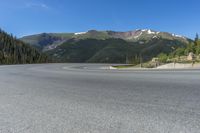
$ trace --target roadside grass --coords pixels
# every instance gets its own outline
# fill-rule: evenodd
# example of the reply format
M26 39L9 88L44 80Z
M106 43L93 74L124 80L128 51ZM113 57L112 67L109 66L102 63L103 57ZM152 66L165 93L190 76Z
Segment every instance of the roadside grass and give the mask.
M137 67L136 65L130 64L128 65L119 65L111 66L118 69L128 68Z
M164 65L169 63L173 63L174 62L162 63L158 64L160 65L156 65L156 64L151 62L151 61L143 63L142 62L142 67L141 64L131 64L121 65L117 65L111 66L117 69L121 69L132 68L156 68L158 66ZM190 61L178 61L175 63L186 64L191 64L194 62ZM200 62L200 61L195 61L194 64L199 64Z

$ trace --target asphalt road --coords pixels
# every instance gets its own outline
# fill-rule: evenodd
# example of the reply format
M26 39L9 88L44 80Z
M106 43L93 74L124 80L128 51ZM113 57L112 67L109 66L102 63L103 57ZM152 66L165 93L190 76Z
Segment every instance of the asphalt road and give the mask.
M0 133L200 133L200 70L160 70L130 71L106 70L106 65L96 64L49 64L45 65L28 65L6 66L0 66Z

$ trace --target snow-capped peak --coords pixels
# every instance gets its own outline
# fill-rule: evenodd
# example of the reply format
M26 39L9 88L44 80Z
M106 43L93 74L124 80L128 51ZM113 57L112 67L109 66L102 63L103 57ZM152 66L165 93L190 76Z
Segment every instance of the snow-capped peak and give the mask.
M73 34L75 34L76 35L80 35L88 33L86 32L78 32Z
M186 38L180 35L172 34L172 36L182 38Z
M143 29L140 31L144 32L149 30L148 29Z
M147 34L156 34L156 32L150 30L146 31L149 33Z
M159 34L160 32L153 31L150 29L142 29L139 31L146 32L148 33L146 34Z

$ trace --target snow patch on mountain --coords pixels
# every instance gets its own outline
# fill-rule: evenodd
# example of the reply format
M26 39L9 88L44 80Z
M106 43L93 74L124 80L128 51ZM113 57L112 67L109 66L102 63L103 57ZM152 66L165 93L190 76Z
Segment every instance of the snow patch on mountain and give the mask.
M146 34L159 34L161 32L156 31L158 32L154 31L150 30L152 29L143 29L139 31L146 32L148 33Z
M140 31L144 32L149 30L148 29L143 29Z
M78 32L73 34L75 34L76 35L80 35L88 33L86 32Z
M185 38L185 37L180 35L172 34L172 36L182 38L186 39Z
M156 32L149 30L146 32L149 34L156 34Z

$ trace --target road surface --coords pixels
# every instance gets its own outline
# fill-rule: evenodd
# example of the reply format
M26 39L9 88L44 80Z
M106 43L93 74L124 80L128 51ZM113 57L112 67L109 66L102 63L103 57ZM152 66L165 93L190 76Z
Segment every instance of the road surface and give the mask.
M27 65L5 66L0 66L0 133L200 133L200 70L156 70L134 71L106 70L108 65L96 64L42 64L40 65Z

